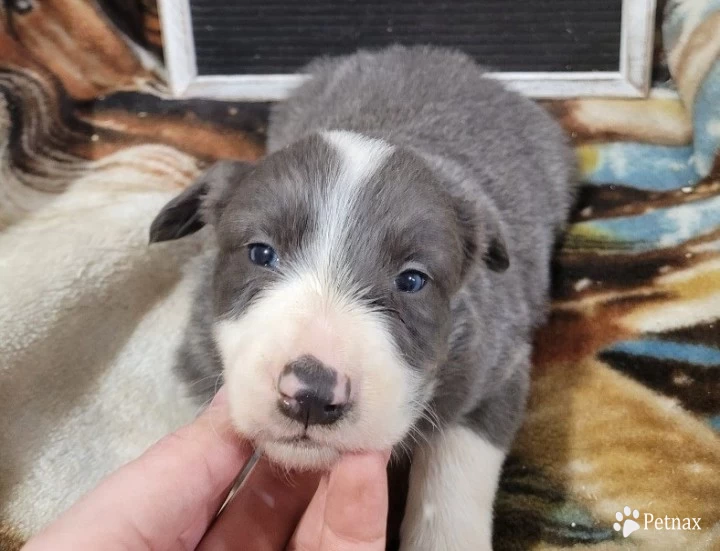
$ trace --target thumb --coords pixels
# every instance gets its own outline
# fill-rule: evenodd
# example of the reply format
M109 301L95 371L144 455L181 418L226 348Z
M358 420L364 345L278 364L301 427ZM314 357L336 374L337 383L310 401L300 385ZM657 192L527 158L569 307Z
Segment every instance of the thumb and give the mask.
M385 546L388 509L388 485L386 469L388 458L387 454L376 453L359 455L347 455L338 463L321 485L306 512L296 534L295 543L296 549L311 551L385 551ZM317 525L312 519L322 519ZM307 521L311 526L301 526Z
M88 494L28 543L23 551L55 551L89 549L117 550L122 549L194 549L226 494L233 480L251 454L250 446L239 441L230 421L225 392L221 390L211 405L198 419L157 443L141 456L109 476L93 491Z

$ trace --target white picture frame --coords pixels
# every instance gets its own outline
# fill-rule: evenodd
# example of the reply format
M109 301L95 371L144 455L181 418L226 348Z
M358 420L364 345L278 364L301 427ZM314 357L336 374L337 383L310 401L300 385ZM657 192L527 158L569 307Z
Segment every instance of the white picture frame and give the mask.
M510 87L534 99L561 99L581 97L646 98L650 90L654 35L656 0L623 0L619 71L575 72L497 72L489 75L504 82ZM225 100L250 101L278 101L286 98L292 89L299 85L305 76L294 74L252 75L199 75L196 60L191 15L190 0L158 0L163 39L165 62L169 87L173 95L178 98L202 97Z

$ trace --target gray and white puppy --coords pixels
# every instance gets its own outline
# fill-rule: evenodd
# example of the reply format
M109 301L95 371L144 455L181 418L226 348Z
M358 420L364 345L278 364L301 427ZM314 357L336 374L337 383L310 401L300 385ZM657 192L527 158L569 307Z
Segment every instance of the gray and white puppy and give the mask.
M220 162L162 210L151 227L151 242L175 239L209 225L217 245L208 258L179 360L179 372L191 383L209 381L200 394L212 393L213 374L224 373L235 427L279 464L297 468L325 468L347 450L409 449L413 457L401 537L404 550L490 550L493 501L502 464L520 422L526 400L533 329L545 319L548 305L550 259L557 233L563 228L571 202L572 157L561 129L540 107L483 76L483 70L462 53L428 47L396 47L314 62L304 71L311 77L270 115L268 155L258 163Z

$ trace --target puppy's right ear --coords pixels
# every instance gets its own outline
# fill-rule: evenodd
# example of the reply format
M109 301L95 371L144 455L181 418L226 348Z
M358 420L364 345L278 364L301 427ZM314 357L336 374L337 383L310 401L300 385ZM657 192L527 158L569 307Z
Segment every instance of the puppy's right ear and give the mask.
M184 191L165 205L153 221L150 228L150 243L154 243L178 239L185 236L196 232L204 226L215 221L217 210L223 206L229 197L229 193L253 167L250 163L238 161L219 161L213 165L206 171L191 185Z

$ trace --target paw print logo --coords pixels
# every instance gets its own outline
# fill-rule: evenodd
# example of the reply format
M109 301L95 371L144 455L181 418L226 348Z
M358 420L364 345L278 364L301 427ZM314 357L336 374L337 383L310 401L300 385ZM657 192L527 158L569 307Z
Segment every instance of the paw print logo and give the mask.
M640 528L640 525L636 521L639 517L640 513L637 509L633 510L628 506L625 506L622 512L617 512L615 516L618 522L613 523L613 528L618 532L622 531L623 538L626 538Z

